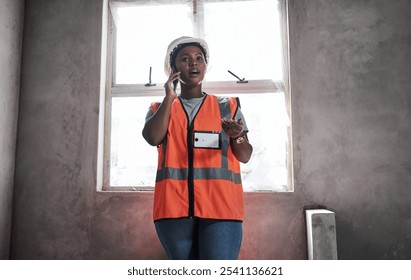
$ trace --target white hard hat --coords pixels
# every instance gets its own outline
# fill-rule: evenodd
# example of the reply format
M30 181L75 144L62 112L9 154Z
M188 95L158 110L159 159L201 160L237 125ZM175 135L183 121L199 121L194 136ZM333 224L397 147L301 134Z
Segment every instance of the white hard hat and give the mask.
M165 59L164 66L164 70L167 76L171 75L172 70L171 61L171 56L174 50L179 46L183 44L188 44L192 43L200 45L204 52L206 64L209 60L209 51L207 42L203 39L185 36L183 36L172 41L168 47Z

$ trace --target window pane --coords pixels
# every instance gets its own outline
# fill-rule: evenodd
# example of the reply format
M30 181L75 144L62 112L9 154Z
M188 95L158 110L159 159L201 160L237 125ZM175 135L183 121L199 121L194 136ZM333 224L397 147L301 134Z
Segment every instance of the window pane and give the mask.
M181 36L193 36L193 28L191 7L186 4L177 4L173 5L146 5L119 7L117 10L118 15L117 19L116 64L116 84L144 84L149 82L149 70L152 66L152 82L164 83L166 79L163 66L168 44L174 39Z
M153 186L155 181L155 176L157 165L157 153L156 148L149 145L142 136L142 131L145 121L145 116L148 111L151 102L162 100L162 97L120 97L118 98L112 98L111 133L110 182L111 187L122 186Z
M221 1L211 0L197 1L198 7L193 15L192 0L142 1L133 6L129 5L116 7L115 58L115 84L146 84L149 80L149 71L152 66L152 83L162 84L167 78L162 70L168 44L174 39L181 36L197 36L194 34L203 34L210 47L210 62L206 81L233 81L237 80L226 71L230 70L242 78L249 80L257 80L268 79L278 81L283 80L280 22L278 1L270 0L255 0L251 1L235 0ZM287 160L291 160L287 154L288 141L287 128L291 125L285 110L284 94L280 92L260 94L253 93L237 95L241 101L242 108L249 130L249 138L255 150L248 164L241 164L244 191L272 190L288 191L288 181ZM163 100L161 96L144 96L148 92L139 92L136 86L136 92L127 92L128 96L138 92L138 96L128 97L111 97L112 102L110 148L110 174L109 183L111 187L154 187L157 165L157 149L146 143L141 134L150 102Z
M286 151L288 118L284 108L284 95L280 93L273 94L248 94L240 96L241 107L249 129L249 137L254 149L252 157L247 164L242 164L242 170L243 186L245 191L264 190L286 190L287 180ZM112 99L112 126L111 149L111 173L110 183L111 187L122 186L154 186L157 163L157 149L147 144L141 134L149 104L154 101L161 101L162 97L121 97Z
M287 127L289 124L288 116L285 110L284 93L267 93L265 94L250 94L240 95L241 108L249 130L248 137L253 147L253 153L249 163L241 165L244 191L268 190L287 191L287 143L288 139L287 132Z
M255 1L235 1L211 2L205 4L204 19L205 39L208 43L210 48L210 67L205 79L209 81L236 80L226 70L230 70L240 77L249 80L267 79L282 80L281 37L279 21L278 1L266 0L257 0Z

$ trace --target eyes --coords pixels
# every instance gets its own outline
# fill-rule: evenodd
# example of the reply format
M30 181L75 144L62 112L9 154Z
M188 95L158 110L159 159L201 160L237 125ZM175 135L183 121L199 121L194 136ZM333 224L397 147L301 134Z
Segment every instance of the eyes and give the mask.
M200 54L196 55L193 59L193 61L200 63L204 62L204 58L202 54ZM181 55L180 61L183 62L188 63L192 60L191 59L188 55L183 55L182 57Z

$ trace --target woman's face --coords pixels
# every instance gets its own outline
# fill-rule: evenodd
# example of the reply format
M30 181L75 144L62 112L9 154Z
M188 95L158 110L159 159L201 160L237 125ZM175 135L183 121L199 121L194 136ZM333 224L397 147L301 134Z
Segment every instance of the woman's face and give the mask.
M189 45L181 49L178 53L176 57L175 62L176 70L180 72L180 82L187 85L191 86L195 86L201 84L204 78L207 67L205 60L204 55L202 51L199 47L193 45Z

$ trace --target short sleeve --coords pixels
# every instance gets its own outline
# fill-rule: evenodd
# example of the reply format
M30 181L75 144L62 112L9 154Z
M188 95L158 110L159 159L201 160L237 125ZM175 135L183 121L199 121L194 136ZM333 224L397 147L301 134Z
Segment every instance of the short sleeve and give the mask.
M160 107L161 103L159 102L153 102L149 108L147 113L146 115L145 122L146 122L150 119L152 118L155 113L156 110Z
M235 117L235 120L237 120L241 118L243 123L243 130L244 132L248 132L249 131L247 126L246 121L240 107L238 107Z
M150 118L151 120L151 118L154 114L154 113L151 108L152 107L150 107L146 115L145 122L147 122Z

